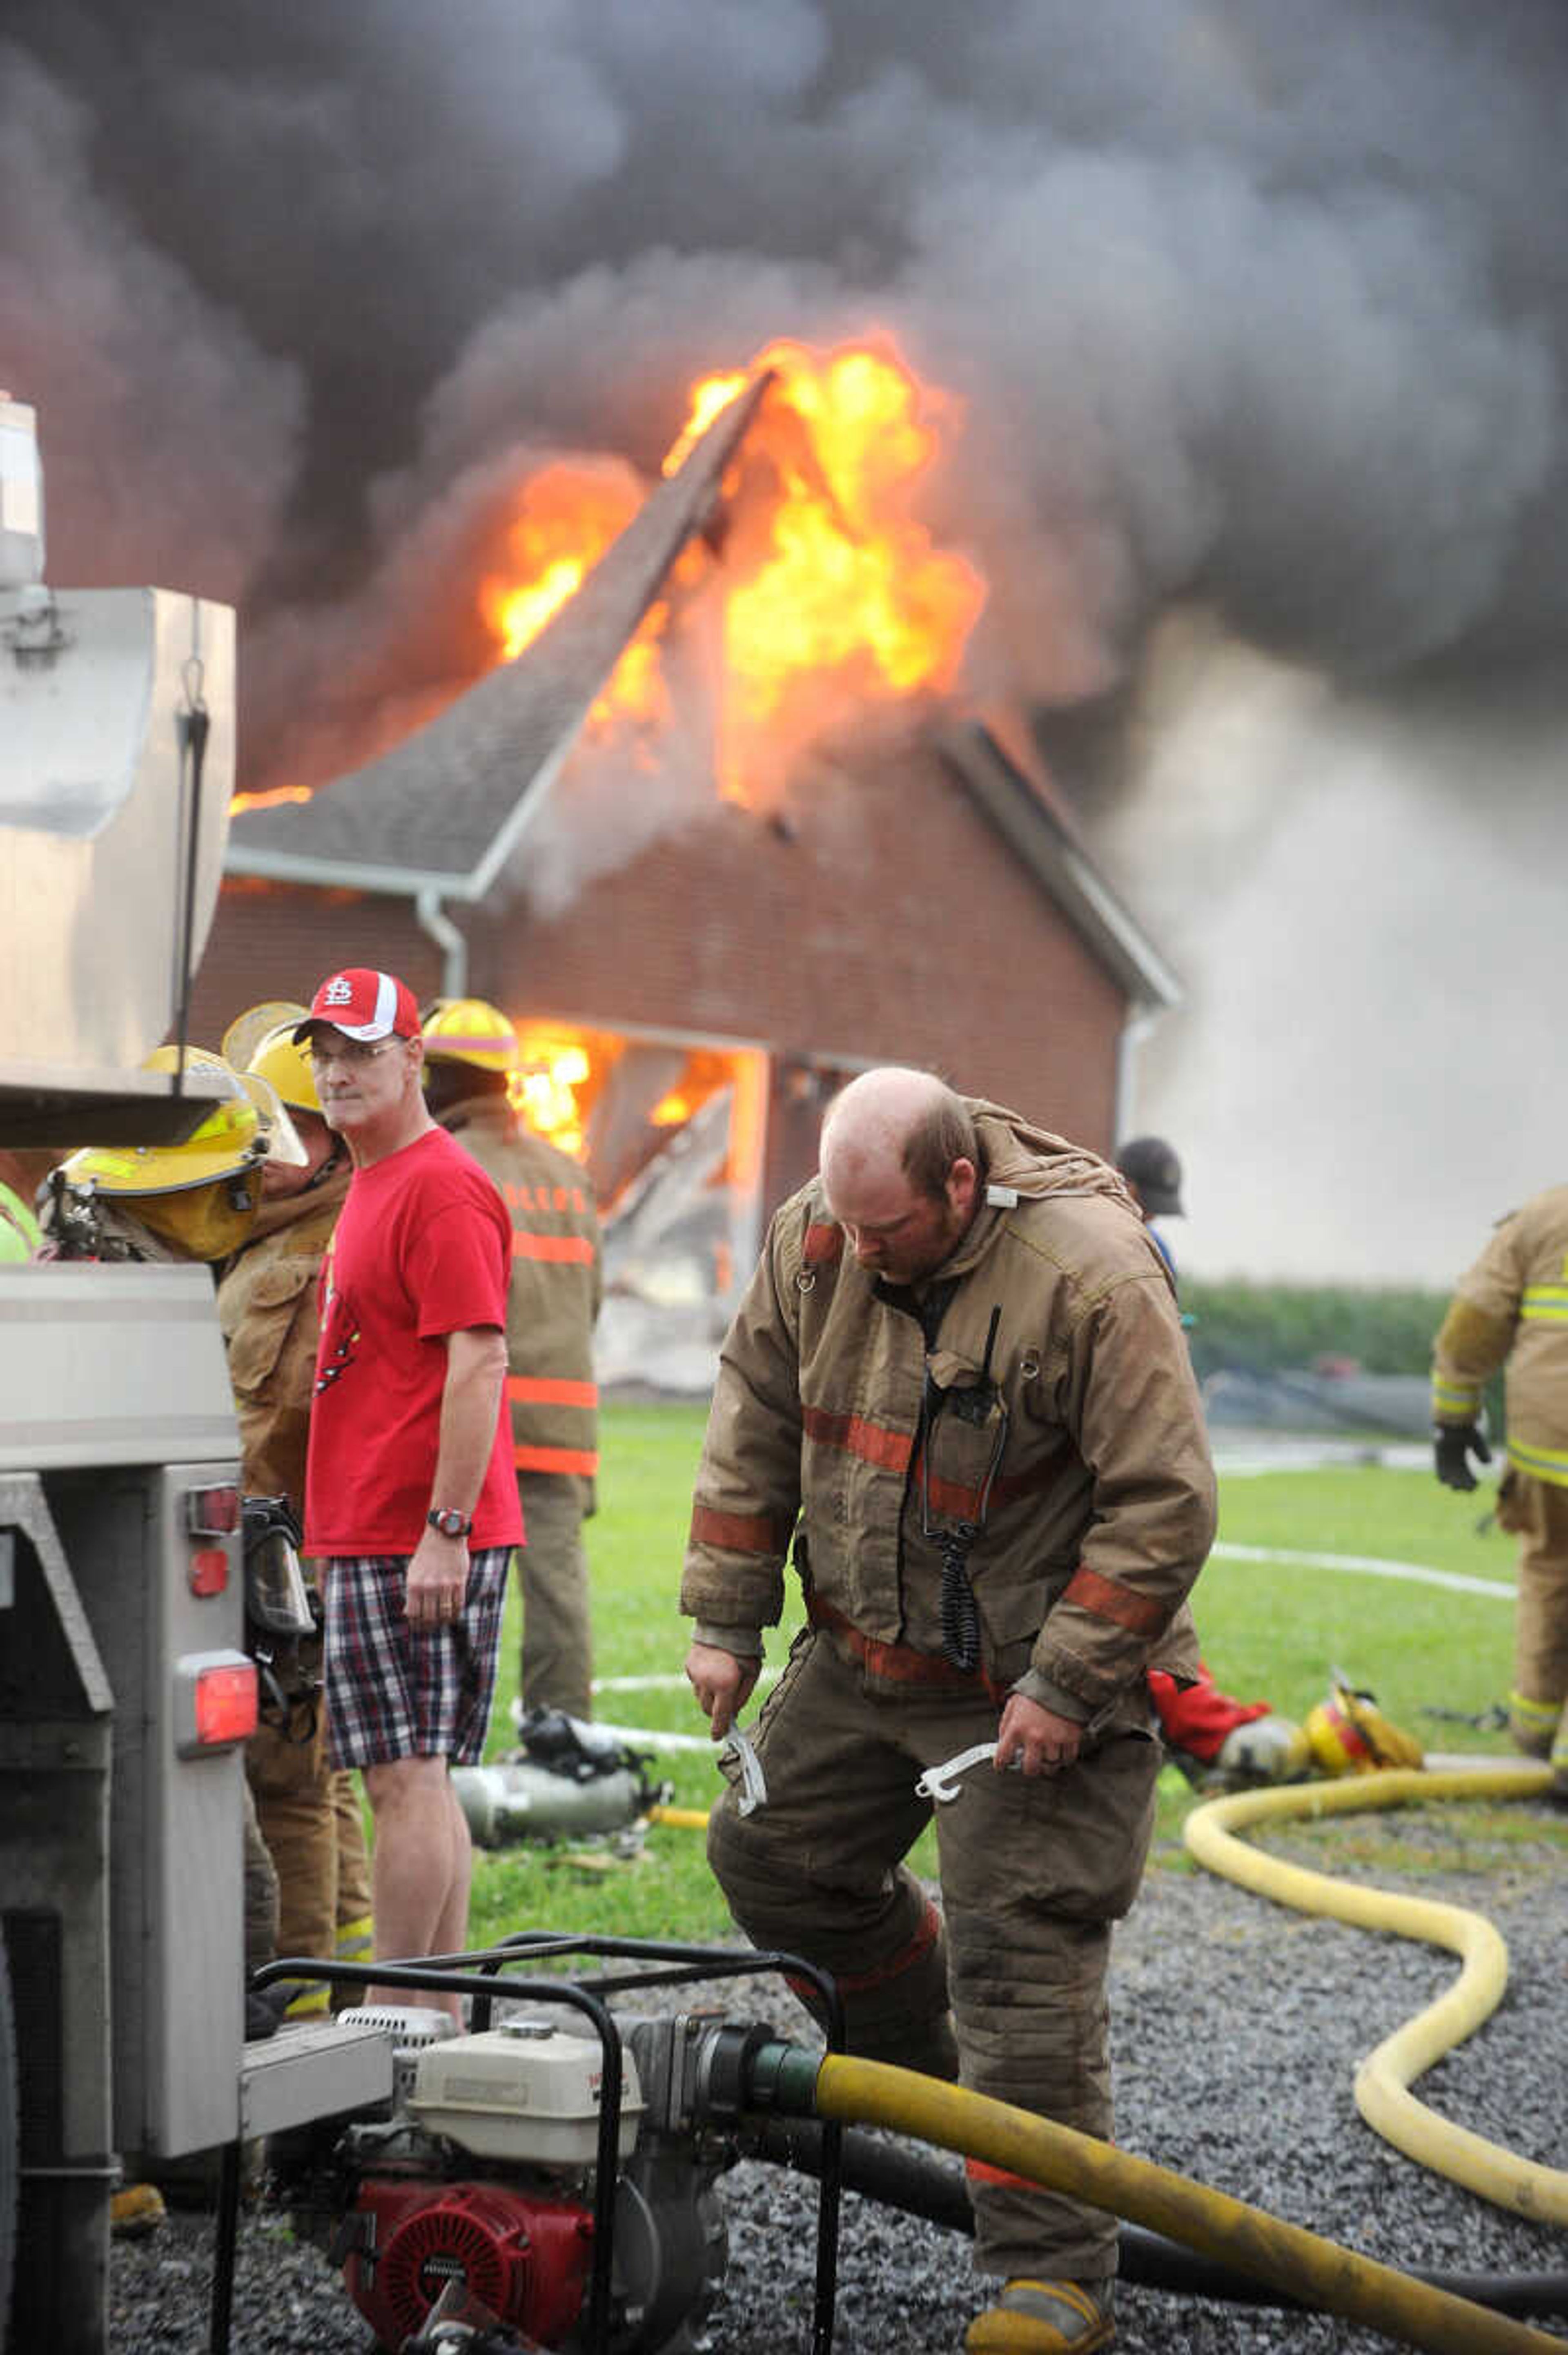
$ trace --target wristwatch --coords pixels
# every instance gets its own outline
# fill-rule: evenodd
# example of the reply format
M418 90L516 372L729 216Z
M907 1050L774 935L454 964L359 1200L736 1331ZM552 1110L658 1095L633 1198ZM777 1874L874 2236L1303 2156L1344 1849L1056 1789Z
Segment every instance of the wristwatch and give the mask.
M449 1538L466 1538L471 1534L474 1524L472 1515L464 1513L454 1508L432 1508L427 1515L428 1525Z

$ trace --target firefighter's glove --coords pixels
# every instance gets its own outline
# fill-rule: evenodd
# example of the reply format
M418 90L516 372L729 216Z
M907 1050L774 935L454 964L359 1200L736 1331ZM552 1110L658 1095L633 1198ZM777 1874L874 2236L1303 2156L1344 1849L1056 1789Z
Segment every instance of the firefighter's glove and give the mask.
M1460 1491L1473 1491L1478 1483L1468 1459L1473 1455L1483 1464L1490 1463L1491 1454L1487 1443L1475 1424L1436 1426L1434 1436L1435 1475L1441 1483Z

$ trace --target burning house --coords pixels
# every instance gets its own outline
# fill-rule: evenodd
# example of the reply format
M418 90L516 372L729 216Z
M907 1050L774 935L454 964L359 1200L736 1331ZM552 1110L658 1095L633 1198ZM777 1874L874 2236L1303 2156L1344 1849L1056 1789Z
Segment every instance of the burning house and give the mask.
M246 1003L303 995L324 969L356 961L397 968L421 995L481 995L506 1008L525 1041L519 1095L530 1120L584 1157L605 1212L609 1284L600 1373L699 1387L770 1209L812 1168L821 1103L846 1076L884 1060L925 1064L1104 1151L1127 1116L1131 1049L1151 1016L1178 999L1176 979L1097 871L1020 716L980 710L957 700L958 666L985 583L916 521L912 486L935 449L931 406L891 353L862 349L825 361L780 346L741 377L702 387L661 482L631 513L572 496L570 481L525 485L509 537L515 576L491 573L475 591L494 639L493 668L389 751L325 786L242 799L231 829L228 879L197 992L200 1035L214 1035Z

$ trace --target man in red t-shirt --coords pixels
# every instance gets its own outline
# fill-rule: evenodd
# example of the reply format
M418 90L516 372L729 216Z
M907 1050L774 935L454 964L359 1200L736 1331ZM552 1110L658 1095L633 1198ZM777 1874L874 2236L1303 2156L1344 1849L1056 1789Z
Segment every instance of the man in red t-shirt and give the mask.
M308 1044L324 1116L348 1146L354 1175L321 1274L321 1330L307 1459L304 1549L316 1561L325 1591L325 1678L332 1764L360 1767L375 1820L373 1891L377 1957L410 1960L465 1946L472 1856L466 1824L450 1784L449 1764L478 1762L488 1726L510 1550L524 1538L503 1402L511 1231L505 1209L485 1174L431 1117L422 1097L421 1019L411 991L392 975L357 967L328 976L293 1035Z

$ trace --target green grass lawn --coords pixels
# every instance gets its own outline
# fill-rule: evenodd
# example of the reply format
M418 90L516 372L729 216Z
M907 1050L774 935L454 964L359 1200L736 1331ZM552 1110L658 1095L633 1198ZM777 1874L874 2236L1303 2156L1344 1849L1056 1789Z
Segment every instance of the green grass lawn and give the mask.
M1477 1717L1507 1692L1511 1658L1513 1541L1477 1526L1491 1492L1464 1498L1440 1487L1429 1473L1366 1466L1221 1478L1221 1550L1206 1569L1194 1596L1206 1659L1221 1686L1244 1700L1264 1699L1298 1721L1325 1695L1331 1668L1374 1692L1386 1713L1431 1750L1491 1752L1503 1746L1498 1733L1424 1714L1435 1708ZM603 1416L600 1511L588 1527L599 1678L670 1678L668 1686L600 1690L596 1715L619 1726L702 1734L707 1729L680 1675L688 1630L677 1607L679 1570L706 1410L699 1405L609 1406ZM654 1823L624 1856L609 1841L555 1847L531 1842L477 1855L472 1909L475 1939L539 1927L708 1941L733 1934L706 1866L701 1831ZM1461 1593L1343 1569L1227 1557L1226 1545L1286 1552L1369 1556L1487 1581L1505 1593ZM660 1753L648 1771L672 1785L674 1805L705 1810L720 1786L710 1752ZM1404 1819L1377 1817L1310 1835L1332 1870L1332 1842L1353 1838L1359 1855L1409 1853ZM1153 1864L1185 1869L1179 1826L1196 1799L1174 1769L1166 1770ZM519 1634L513 1592L488 1755L511 1747ZM781 1661L800 1614L793 1605L783 1629L769 1636L770 1668ZM911 1859L918 1870L934 1869L929 1834Z

